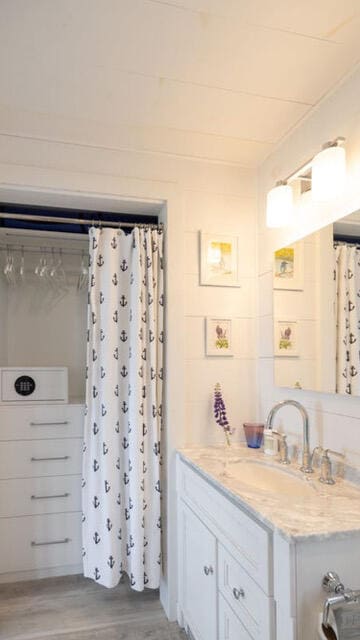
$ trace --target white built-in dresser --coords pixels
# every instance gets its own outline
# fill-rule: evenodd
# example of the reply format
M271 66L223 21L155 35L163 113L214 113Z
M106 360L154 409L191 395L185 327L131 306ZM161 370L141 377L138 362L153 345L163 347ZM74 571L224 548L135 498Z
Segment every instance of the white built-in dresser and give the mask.
M80 404L41 404L43 405L0 406L0 582L5 582L82 572L81 549L81 477L84 405Z

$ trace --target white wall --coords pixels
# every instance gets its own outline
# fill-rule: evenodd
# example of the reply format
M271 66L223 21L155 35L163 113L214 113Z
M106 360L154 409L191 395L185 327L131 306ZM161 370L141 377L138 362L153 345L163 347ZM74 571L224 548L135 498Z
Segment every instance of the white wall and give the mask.
M252 197L244 197L239 194L219 193L215 194L186 190L184 195L185 241L184 281L185 289L185 410L184 437L187 444L224 442L222 431L213 421L213 389L216 382L221 384L231 426L236 428L234 439L242 438L242 422L255 420L256 402L254 388L256 363L255 358L256 272L255 256L256 252L256 220L255 203ZM239 233L240 288L199 286L199 229L216 233L223 232ZM234 357L205 357L205 316L221 317L233 316Z
M117 150L51 140L48 131L38 132L38 122L34 138L31 119L26 119L26 137L9 128L7 135L0 135L0 173L4 191L10 187L21 194L22 201L27 194L33 199L52 200L48 192L55 191L57 205L65 199L69 205L72 193L89 203L92 196L114 203L119 198L160 199L166 202L166 237L167 251L166 440L168 471L168 485L165 497L169 525L166 546L166 575L162 590L162 600L171 617L176 617L176 523L174 461L174 449L186 444L222 441L222 435L213 421L211 408L213 386L221 381L232 425L239 427L235 438L240 438L242 421L254 419L256 408L255 372L256 258L256 179L253 171L240 169L235 166L193 161L167 155ZM200 229L207 231L239 233L240 237L240 260L241 288L198 287L198 233ZM211 314L235 316L235 357L206 359L204 355L204 317ZM58 124L54 115L54 130Z
M360 204L360 114L359 109L360 87L360 71L356 70L331 96L321 103L317 110L286 139L261 167L259 178L260 203L259 232L259 416L264 419L274 401L290 397L297 399L305 405L310 412L311 440L312 447L318 444L343 452L350 463L360 467L360 406L358 398L283 389L274 387L272 348L272 254L274 250L359 208ZM340 135L345 136L348 165L348 182L345 194L330 205L314 206L306 197L304 206L297 208L295 224L290 228L279 230L267 230L265 224L265 193L274 185L275 181L289 175L318 151L323 143ZM291 434L293 442L301 442L301 424L295 409L289 408L282 411L277 418L286 432Z
M74 280L69 285L67 293L57 301L51 294L48 288L42 291L39 285L26 284L19 288L9 288L7 305L1 297L1 313L7 315L7 340L5 357L0 362L9 366L68 366L69 378L69 399L84 402L85 392L86 339L85 331L87 302L85 290L78 292ZM64 256L64 265L67 270L66 256Z

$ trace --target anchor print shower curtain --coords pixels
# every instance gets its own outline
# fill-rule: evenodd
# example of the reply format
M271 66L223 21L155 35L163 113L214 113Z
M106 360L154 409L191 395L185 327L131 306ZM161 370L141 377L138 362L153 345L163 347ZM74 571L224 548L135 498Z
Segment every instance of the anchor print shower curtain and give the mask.
M336 389L337 393L360 395L360 302L360 250L354 245L344 243L335 245L335 286L336 294L335 298L336 334Z
M163 319L164 298L163 289L163 237L161 231L136 228L128 236L122 230L91 228L90 233L90 252L86 405L82 492L83 502L83 557L84 575L107 587L115 587L123 574L127 574L134 589L140 591L146 587L159 588L161 557L160 545L161 529L160 506L160 439L162 420L163 345L164 340Z

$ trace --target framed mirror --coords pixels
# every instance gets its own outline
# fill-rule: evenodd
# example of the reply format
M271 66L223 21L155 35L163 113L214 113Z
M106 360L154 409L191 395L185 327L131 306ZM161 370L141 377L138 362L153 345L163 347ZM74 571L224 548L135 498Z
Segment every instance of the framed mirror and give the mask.
M360 396L360 210L292 244L275 251L273 265L274 353L274 378L276 386L311 390L315 391Z

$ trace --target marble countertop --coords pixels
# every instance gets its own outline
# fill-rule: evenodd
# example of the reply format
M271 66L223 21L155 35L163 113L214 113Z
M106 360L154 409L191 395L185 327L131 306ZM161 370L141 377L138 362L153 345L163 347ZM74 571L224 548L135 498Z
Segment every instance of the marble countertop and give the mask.
M239 445L233 445L229 451L223 447L214 447L183 449L178 452L182 459L220 491L258 520L287 539L296 541L317 540L333 537L340 538L355 533L360 533L360 486L341 478L336 478L336 485L325 485L319 482L319 473L317 469L309 477L302 473L295 464L284 467L271 456L265 456L262 450L255 450Z

